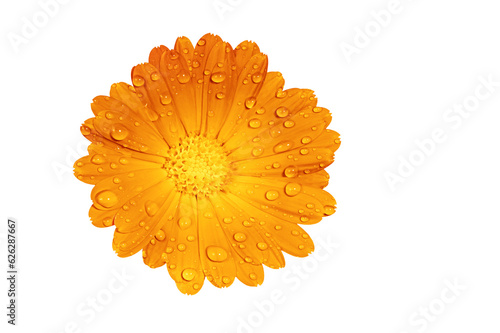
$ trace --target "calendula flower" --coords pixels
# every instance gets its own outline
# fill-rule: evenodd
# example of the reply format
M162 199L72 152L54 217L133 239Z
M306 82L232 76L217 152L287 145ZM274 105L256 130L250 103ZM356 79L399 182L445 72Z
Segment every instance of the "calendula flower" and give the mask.
M162 46L152 49L148 62L132 68L132 86L122 82L112 85L109 96L96 96L91 106L94 116L81 125L81 133L92 142L88 148L89 155L81 158L75 164L75 174L78 179L94 186L91 194L92 204L89 214L93 224L98 227L116 226L112 247L120 257L130 256L141 250L145 264L153 268L165 265L180 291L189 294L197 294L206 279L218 287L230 286L236 277L246 285L255 286L263 282L264 273L262 264L272 268L285 267L283 251L302 258L313 251L313 242L299 224L312 224L335 212L335 199L323 189L328 183L329 176L324 169L334 161L334 152L340 145L339 134L327 128L331 120L330 111L318 106L313 91L305 89L283 89L284 81L281 72L267 72L268 59L254 42L244 41L234 49L219 37L207 33L193 46L187 37L179 37L173 49Z

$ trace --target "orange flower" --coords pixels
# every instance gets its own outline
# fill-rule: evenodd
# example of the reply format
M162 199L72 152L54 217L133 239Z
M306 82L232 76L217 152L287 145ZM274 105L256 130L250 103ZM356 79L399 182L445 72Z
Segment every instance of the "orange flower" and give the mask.
M181 293L196 294L206 279L219 288L231 285L236 277L246 285L255 286L262 283L264 274L262 264L272 268L285 267L282 251L302 258L313 251L313 241L298 224L313 224L334 213L336 203L333 197L322 189L328 184L329 174L323 169L334 161L334 152L340 145L339 134L327 129L332 117L327 109L316 106L317 100L310 89L283 89L284 81L280 72L267 72L268 59L253 42L244 41L234 49L217 36L207 34L200 39L194 47L186 36L178 38L173 50L161 45L150 52L149 62L135 66L132 71L132 86L122 82L111 86L110 96L96 96L91 106L95 117L89 119L81 126L81 133L92 142L88 148L89 154L75 162L75 174L78 179L94 186L91 196L93 202L89 214L94 225L98 227L116 226L112 247L121 258L142 251L145 264L155 268L165 265Z

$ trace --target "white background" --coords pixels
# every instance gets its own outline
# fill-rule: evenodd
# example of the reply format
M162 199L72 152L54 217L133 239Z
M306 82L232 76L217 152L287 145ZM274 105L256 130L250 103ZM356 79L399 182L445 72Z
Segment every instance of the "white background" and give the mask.
M18 327L6 325L7 280L0 282L2 332L74 332L139 332L155 330L162 332L390 332L496 332L500 330L499 210L500 164L499 154L500 88L497 84L466 118L445 118L450 107L475 100L476 89L485 94L489 91L481 84L480 77L500 83L499 6L492 0L457 1L401 0L389 23L381 28L370 13L388 9L390 1L268 1L262 0L130 1L67 0L38 32L14 48L7 36L22 35L22 27L43 9L36 0L3 1L0 7L1 37L1 194L1 267L6 267L5 237L7 216L19 220L19 290ZM338 212L316 225L306 227L322 256L303 259L286 256L287 266L281 270L265 269L265 284L254 289L237 282L228 289L218 289L207 283L195 297L179 293L164 267L153 270L143 264L140 254L123 260L111 250L112 229L97 229L87 219L91 187L76 180L70 170L75 159L82 155L86 145L78 126L92 115L89 104L94 96L107 93L112 82L129 81L131 67L146 60L152 47L162 44L173 47L176 37L184 35L195 41L206 32L216 33L234 46L246 38L256 41L269 58L269 69L282 71L288 88L297 87L315 89L321 106L329 108L334 116L331 128L342 134L342 144L329 171L332 179L327 189L338 199ZM429 140L434 129L443 131L446 139L424 157L415 142ZM422 162L406 173L392 189L386 179L388 171L397 176L401 158ZM91 310L87 303L92 296L107 300L99 311ZM134 277L123 286L114 280L113 271ZM371 28L368 45L360 44L359 29ZM358 53L346 58L340 46L349 44L356 48ZM338 243L337 249L321 247L320 241ZM461 290L450 291L448 284L459 283ZM109 282L121 290L110 295ZM213 5L227 4L223 14ZM273 294L281 295L277 303L270 304ZM418 311L430 311L426 318Z

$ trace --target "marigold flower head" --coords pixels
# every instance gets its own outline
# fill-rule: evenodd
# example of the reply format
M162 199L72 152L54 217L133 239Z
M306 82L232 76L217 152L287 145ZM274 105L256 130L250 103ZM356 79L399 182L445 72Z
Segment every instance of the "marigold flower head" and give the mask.
M81 125L81 132L90 142L87 155L75 162L75 174L78 179L94 186L91 194L92 204L89 214L93 224L98 227L115 227L113 248L120 257L130 256L141 250L145 264L153 268L165 265L180 291L189 294L197 294L206 279L218 287L228 287L237 278L246 285L255 286L263 283L263 264L271 268L285 267L283 252L303 258L314 250L313 242L299 224L312 224L335 212L335 199L323 189L328 183L329 176L324 169L334 161L334 153L340 144L339 134L327 128L332 118L327 109L318 106L313 91L305 89L283 89L284 81L280 72L267 72L268 60L255 43L247 41L241 43L234 49L219 37L207 33L194 46L186 36L178 38L173 49L162 46L152 49L148 62L135 66L132 71L132 85L123 82L112 85L109 96L96 96L91 106L94 116Z

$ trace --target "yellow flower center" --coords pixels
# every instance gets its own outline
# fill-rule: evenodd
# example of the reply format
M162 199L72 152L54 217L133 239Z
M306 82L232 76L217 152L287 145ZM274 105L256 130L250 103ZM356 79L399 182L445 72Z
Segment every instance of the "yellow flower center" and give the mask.
M202 136L190 136L182 138L177 146L171 147L168 153L167 161L164 166L167 171L169 177L175 181L177 189L182 192L195 195L203 195L207 196L216 192L220 191L227 180L229 172L229 164L226 152L216 140L212 140Z

